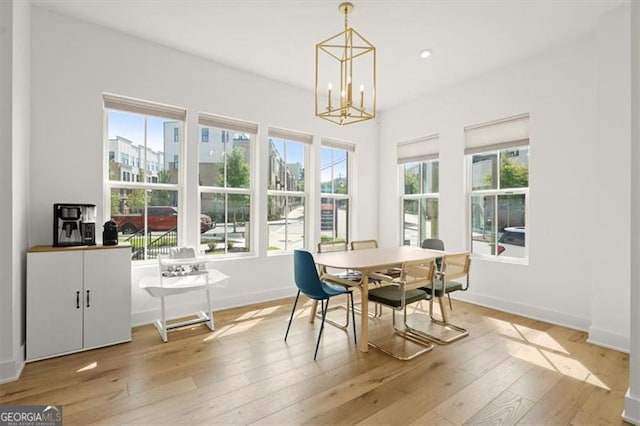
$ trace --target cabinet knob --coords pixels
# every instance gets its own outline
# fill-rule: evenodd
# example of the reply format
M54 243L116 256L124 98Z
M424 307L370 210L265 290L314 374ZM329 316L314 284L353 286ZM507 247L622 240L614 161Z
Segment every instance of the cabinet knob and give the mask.
M76 309L80 309L80 291L76 291Z
M90 306L90 290L87 290L86 293L86 307L89 308Z

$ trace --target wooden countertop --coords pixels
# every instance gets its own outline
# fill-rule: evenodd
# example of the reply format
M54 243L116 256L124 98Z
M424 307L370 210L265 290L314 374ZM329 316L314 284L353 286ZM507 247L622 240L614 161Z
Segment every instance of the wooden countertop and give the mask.
M99 244L94 245L72 246L66 246L60 247L48 245L38 245L30 247L27 251L27 253L52 252L66 251L85 250L92 250L115 249L122 249L126 248L130 250L131 246L129 243L121 243L117 245L107 245L107 246Z

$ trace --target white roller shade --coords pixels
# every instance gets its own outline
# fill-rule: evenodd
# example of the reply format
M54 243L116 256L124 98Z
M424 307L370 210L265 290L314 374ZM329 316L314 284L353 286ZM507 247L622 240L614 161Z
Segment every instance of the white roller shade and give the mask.
M238 132L242 133L257 134L258 130L258 124L235 119L227 117L220 116L203 113L200 113L198 117L198 123L203 126L214 127Z
M355 145L351 143L335 140L323 138L321 142L322 147L327 147L353 152L355 151Z
M268 137L282 139L311 144L314 136L300 132L285 129L275 128L270 127L268 130Z
M125 111L138 114L151 116L181 121L185 121L186 117L186 110L181 108L125 97L109 94L103 94L104 104L105 108L110 109Z
M525 114L517 116L511 117L486 123L465 127L465 154L472 154L485 151L503 149L514 147L525 146L529 144L529 114Z
M398 164L399 164L437 159L439 155L439 134L429 136L405 142L399 143L397 147L397 152Z

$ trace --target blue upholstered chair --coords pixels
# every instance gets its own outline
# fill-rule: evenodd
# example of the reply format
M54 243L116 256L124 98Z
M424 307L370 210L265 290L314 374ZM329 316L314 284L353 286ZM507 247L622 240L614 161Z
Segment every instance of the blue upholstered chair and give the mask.
M294 315L300 293L310 298L321 302L321 306L322 320L314 354L314 361L316 358L320 340L322 335L330 298L341 295L348 295L351 302L351 308L354 336L354 340L357 344L356 330L355 325L355 317L353 309L353 297L352 292L341 286L331 284L321 280L318 275L315 263L311 253L304 250L294 250L294 279L298 290L285 336L284 340L286 341Z

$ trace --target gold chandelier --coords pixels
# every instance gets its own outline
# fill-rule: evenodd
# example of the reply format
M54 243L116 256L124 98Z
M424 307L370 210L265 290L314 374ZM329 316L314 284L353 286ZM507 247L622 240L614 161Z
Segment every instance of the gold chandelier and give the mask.
M344 31L321 42L316 45L315 82L315 115L342 126L375 118L376 106L376 48L354 29L348 27L348 15L354 8L353 4L346 2L339 5L339 11L344 14ZM359 88L359 92L354 94L354 87ZM338 90L334 90L334 84L339 84Z

